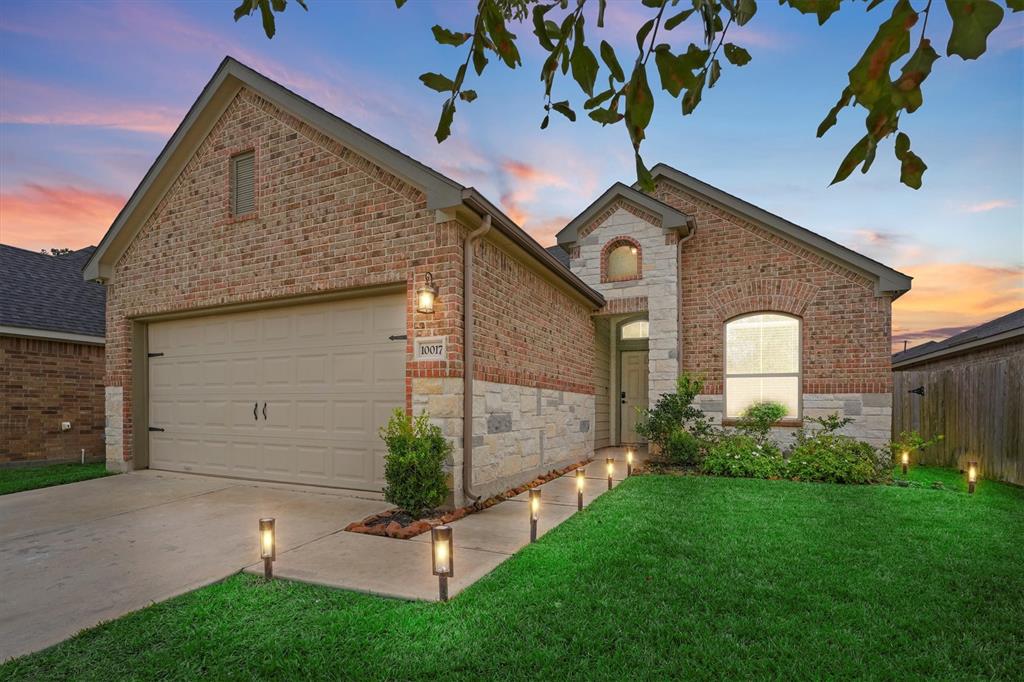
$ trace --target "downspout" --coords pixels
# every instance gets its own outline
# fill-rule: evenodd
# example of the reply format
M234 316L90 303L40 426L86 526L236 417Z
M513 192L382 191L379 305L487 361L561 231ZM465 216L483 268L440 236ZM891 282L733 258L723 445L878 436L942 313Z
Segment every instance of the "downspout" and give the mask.
M676 258L677 268L677 291L676 298L678 307L677 322L677 340L678 370L677 374L681 375L683 371L683 317L682 294L682 258L683 244L688 241L695 235L696 227L695 223L690 225L690 229L687 235L678 241Z
M485 214L478 228L467 235L464 240L463 267L463 341L464 355L463 378L463 453L462 486L464 495L475 504L482 498L472 490L473 457L473 395L475 364L474 355L474 300L473 295L474 245L491 229L491 215Z

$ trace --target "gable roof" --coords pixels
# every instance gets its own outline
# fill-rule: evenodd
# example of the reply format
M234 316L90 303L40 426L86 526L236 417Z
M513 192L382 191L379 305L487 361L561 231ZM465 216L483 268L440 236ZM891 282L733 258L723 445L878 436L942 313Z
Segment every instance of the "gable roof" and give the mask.
M96 248L89 247L61 256L52 256L6 245L0 244L0 272L3 272L3 294L0 298L0 333L47 338L62 338L62 334L77 337L65 339L103 344L105 329L105 290L103 286L82 280L82 267Z
M893 355L892 360L894 369L947 356L1019 337L1024 337L1024 307L1008 314L977 326L938 342L932 341Z
M545 249L557 260L564 266L568 268L571 260L568 252L559 245L548 247Z
M895 299L911 288L911 277L818 234L778 216L663 163L658 163L651 171L654 179L663 178L727 211L744 217L776 233L789 238L826 257L873 277L877 282L876 291L891 293Z
M231 57L225 57L107 232L84 268L84 278L91 280L109 280L116 262L235 96L244 87L256 92L279 108L295 116L325 135L424 192L428 209L451 210L464 207L476 212L493 209L489 201L472 201L481 197L474 189L467 188L370 135ZM603 305L604 298L564 268L521 228L495 209L492 225L597 307Z
M694 226L694 218L655 198L623 183L616 182L562 229L558 233L556 237L558 244L569 244L577 241L579 230L588 224L609 204L619 198L637 205L660 218L664 229L673 229L681 231L685 234L690 232Z

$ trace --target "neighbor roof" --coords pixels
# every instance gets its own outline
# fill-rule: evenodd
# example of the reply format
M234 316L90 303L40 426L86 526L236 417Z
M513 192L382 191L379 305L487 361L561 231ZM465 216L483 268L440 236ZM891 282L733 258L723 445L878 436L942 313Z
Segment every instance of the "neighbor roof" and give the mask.
M1024 308L982 324L938 342L932 341L893 355L893 367L898 368L947 356L1002 342L1018 337L1024 337Z
M655 198L623 183L616 182L562 229L556 236L558 244L570 244L577 241L579 229L591 222L608 204L617 199L623 199L638 205L662 219L662 228L678 230L688 234L694 225L694 218Z
M554 245L556 246L547 247L546 250L565 267L570 267L570 257L568 252L560 245Z
M832 260L846 265L877 279L877 291L893 294L894 300L911 288L911 277L882 264L805 228L793 223L665 164L660 163L650 170L655 179L664 178L730 212L744 217L781 235L789 238Z
M164 194L240 89L246 87L372 162L423 191L430 209L454 209L464 206L476 211L494 207L474 190L467 188L390 146L234 59L226 56L105 235L83 271L86 279L109 279L116 261L157 205ZM491 213L494 226L597 307L603 306L604 298L562 266L517 225L497 210Z
M0 272L3 272L3 294L0 298L0 333L17 335L52 338L68 335L85 338L66 339L102 344L105 331L105 290L103 286L82 280L82 267L96 248L91 246L62 256L52 256L11 246L0 244Z

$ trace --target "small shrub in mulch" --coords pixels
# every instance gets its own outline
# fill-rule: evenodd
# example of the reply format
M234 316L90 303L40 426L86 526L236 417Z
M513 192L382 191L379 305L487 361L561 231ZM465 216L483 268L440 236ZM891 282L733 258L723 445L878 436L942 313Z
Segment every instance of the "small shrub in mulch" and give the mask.
M449 511L436 509L417 519L412 514L400 509L393 509L369 516L345 527L345 531L388 537L398 539L408 539L428 531L434 526L453 522L475 512L488 508L590 463L592 459L586 459L537 477L529 482L469 505Z

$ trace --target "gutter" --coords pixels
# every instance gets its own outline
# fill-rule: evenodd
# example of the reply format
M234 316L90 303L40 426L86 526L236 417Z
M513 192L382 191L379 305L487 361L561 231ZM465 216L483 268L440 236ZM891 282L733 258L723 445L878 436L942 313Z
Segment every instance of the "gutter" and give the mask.
M463 347L464 351L463 382L463 444L462 487L464 495L475 505L482 497L474 492L472 486L473 464L473 397L475 365L474 350L474 313L473 280L475 245L491 228L492 220L490 213L485 213L480 226L465 237L463 247Z

